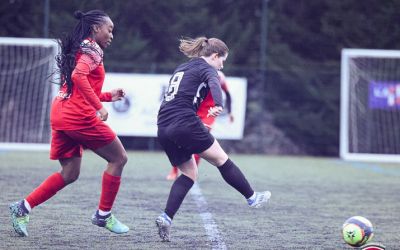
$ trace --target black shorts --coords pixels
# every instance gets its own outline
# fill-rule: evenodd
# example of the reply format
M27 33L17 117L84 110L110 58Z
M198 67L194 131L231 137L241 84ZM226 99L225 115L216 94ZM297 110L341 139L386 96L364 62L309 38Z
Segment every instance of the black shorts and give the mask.
M158 140L166 153L172 165L175 166L179 165L189 160L192 156L192 154L197 154L203 152L211 146L214 142L214 138L198 117L194 117L178 122L172 123L167 126L158 126Z

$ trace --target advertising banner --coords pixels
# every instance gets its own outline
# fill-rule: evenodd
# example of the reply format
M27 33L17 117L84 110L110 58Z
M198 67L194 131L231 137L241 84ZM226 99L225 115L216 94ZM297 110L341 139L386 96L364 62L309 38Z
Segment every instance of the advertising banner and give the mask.
M127 94L123 100L111 103L103 103L109 114L107 122L116 133L121 136L132 136L157 137L157 115L164 93L168 86L170 75L158 74L138 74L116 73L107 73L103 87L103 92L118 88L123 88ZM232 100L232 113L235 119L231 123L226 111L218 117L211 131L216 138L223 139L242 139L243 135L247 92L247 79L236 77L225 77Z
M369 105L370 109L400 109L400 82L378 82L372 81L369 85Z

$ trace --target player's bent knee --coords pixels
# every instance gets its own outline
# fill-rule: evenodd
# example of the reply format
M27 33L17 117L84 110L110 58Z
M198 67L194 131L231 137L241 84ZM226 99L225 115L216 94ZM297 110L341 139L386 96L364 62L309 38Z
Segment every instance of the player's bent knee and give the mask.
M194 181L196 181L198 178L198 172L197 168L190 169L186 168L183 168L185 169L180 168L181 172L188 177Z
M73 175L63 176L64 181L66 185L68 185L78 180L79 176L79 174L75 174L77 175Z
M189 178L195 182L198 178L198 174L193 172L189 173L182 173L185 175Z
M120 162L121 160L121 165L122 167L125 166L128 161L128 158L126 152L124 152L121 157Z
M113 158L109 160L109 164L113 165L114 167L123 168L126 164L128 160L128 158L126 152L124 151L125 152L117 153L119 154L113 157Z
M218 167L222 166L228 159L229 158L222 158L224 159L220 159L217 161L216 162L215 166Z
M220 167L221 166L227 161L228 157L220 157L216 158L213 158L209 159L205 158L209 163L217 167Z

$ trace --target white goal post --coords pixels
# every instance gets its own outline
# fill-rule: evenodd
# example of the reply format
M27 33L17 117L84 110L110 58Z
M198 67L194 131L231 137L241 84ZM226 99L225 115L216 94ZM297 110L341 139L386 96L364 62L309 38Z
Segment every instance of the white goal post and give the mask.
M340 157L346 160L365 161L400 162L400 51L392 50L348 49L343 49L341 61L341 97L340 130Z
M55 59L58 49L57 40L34 38L18 38L0 37L0 144L0 150L49 150L50 136L49 115L54 86L56 64Z

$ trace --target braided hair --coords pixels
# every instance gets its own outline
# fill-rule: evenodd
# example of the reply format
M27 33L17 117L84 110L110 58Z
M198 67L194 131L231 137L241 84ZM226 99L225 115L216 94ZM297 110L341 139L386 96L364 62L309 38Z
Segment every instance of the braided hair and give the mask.
M56 60L60 75L61 75L61 83L67 83L67 95L71 94L72 90L73 83L71 77L72 72L76 65L76 55L79 50L80 52L81 43L92 34L94 25L102 25L105 21L108 16L106 13L100 10L92 10L85 13L81 11L75 11L74 17L79 20L72 32L68 34L63 38L59 40L59 45L61 49L60 53L56 56Z

